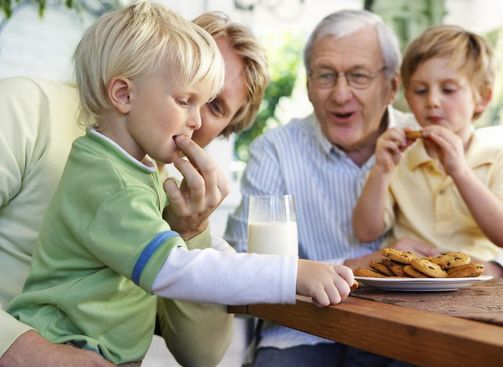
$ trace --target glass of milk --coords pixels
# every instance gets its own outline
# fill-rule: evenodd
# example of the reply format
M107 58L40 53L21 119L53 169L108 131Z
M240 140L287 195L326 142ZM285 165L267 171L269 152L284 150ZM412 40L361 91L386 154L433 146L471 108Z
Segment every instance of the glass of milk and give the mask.
M250 196L249 201L248 230L248 252L252 253L267 254L290 255L298 256L298 241L296 217L293 195L265 195L263 196Z

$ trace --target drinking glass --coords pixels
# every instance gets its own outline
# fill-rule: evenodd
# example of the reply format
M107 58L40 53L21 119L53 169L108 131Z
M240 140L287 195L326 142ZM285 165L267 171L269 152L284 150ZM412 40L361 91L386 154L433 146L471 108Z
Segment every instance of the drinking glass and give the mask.
M296 217L293 195L265 195L263 196L250 196L249 201L248 226L248 252L263 254L294 255L298 258L298 239Z

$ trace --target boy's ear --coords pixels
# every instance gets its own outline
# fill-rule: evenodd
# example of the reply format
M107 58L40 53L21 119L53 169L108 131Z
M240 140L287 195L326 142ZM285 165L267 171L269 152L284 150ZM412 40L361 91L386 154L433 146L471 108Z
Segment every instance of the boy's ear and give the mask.
M131 107L130 94L132 87L132 83L128 78L121 76L113 78L109 83L107 92L109 99L113 107L119 112L123 114L129 113Z
M479 96L478 101L476 101L475 108L475 112L480 114L480 113L484 112L484 111L491 100L492 99L492 95L493 93L492 88L486 87Z

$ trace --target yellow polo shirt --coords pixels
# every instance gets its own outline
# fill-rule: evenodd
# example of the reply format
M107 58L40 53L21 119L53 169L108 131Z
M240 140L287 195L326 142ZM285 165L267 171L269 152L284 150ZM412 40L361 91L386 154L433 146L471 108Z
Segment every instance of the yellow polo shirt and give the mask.
M421 139L406 151L402 160L394 172L386 200L385 215L386 229L393 229L389 240L390 244L403 237L412 237L434 245L442 251L462 251L481 260L488 261L493 260L500 252L500 248L493 244L482 232L464 202L451 178L439 169L440 163L432 159L427 153ZM503 138L500 144L489 134L481 134L476 131L465 155L469 166L477 176L499 199L503 201Z

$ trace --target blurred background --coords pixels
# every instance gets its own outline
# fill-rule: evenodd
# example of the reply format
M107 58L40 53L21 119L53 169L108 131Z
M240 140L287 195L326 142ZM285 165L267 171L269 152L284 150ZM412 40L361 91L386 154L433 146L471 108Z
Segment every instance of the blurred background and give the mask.
M238 204L240 198L238 180L247 159L249 143L266 130L288 122L290 118L308 115L312 110L305 92L305 73L302 63L303 44L315 25L327 14L342 9L367 9L380 15L396 31L403 51L410 41L430 25L443 23L460 25L486 37L494 47L500 62L492 104L477 122L477 127L500 124L503 105L502 77L503 39L503 1L489 0L158 0L189 20L206 11L218 10L229 14L233 20L248 25L260 39L267 50L272 79L256 121L252 128L236 136L214 142L207 148L210 154L219 157L219 162L227 173L233 184L232 192L211 219L212 230L219 235L223 233L228 213ZM39 77L73 84L72 53L82 33L97 17L115 7L126 4L128 0L0 0L0 78L19 75ZM248 338L244 326L246 322L241 319L237 324L233 344L222 362L221 367L240 366ZM170 356L160 339L156 338L143 367L178 366ZM407 110L400 97L395 106L400 109Z

